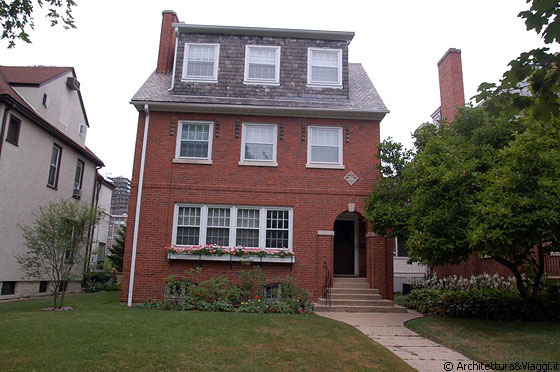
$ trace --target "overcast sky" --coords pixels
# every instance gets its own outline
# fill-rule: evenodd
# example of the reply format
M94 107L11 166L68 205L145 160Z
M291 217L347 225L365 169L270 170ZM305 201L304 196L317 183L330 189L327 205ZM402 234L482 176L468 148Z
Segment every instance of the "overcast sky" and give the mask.
M218 1L78 0L74 13L77 29L65 31L60 28L50 28L42 17L37 18L35 30L31 34L32 44L18 43L15 49L6 49L7 42L1 44L0 65L27 65L72 66L76 69L90 124L86 143L106 164L102 174L131 176L138 113L129 103L130 99L155 68L161 24L161 10L168 9L175 10L181 22L199 24L335 30L356 32L349 51L350 62L361 62L390 111L381 124L381 138L392 137L406 145L411 146L411 132L420 124L429 120L432 112L439 107L437 63L449 47L461 49L466 99L473 97L481 81L497 82L507 67L507 63L524 51L544 45L536 33L526 31L524 23L516 14L529 7L524 0L454 0L394 1L387 0L305 1L300 0L266 1Z

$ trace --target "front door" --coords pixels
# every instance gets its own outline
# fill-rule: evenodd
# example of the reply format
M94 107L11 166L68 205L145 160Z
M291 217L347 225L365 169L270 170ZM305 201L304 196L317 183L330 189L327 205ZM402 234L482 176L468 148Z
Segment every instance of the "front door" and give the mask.
M354 221L336 220L334 226L335 233L334 238L334 275L355 275L354 268L355 247L354 236Z

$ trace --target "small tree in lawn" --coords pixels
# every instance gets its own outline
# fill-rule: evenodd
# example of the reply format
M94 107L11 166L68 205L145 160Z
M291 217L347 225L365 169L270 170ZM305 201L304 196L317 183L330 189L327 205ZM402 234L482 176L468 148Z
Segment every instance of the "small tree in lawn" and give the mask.
M98 222L101 214L99 209L94 208L81 204L77 204L71 201L63 200L57 203L52 202L40 208L38 214L34 214L36 221L32 226L21 226L26 246L29 250L24 254L16 258L23 272L30 278L48 277L53 283L53 308L58 309L62 307L64 299L64 287L67 280L78 279L81 273L77 272L82 266L87 238L90 227Z
M118 272L122 272L123 264L124 250L126 231L126 224L120 228L116 235L115 240L113 246L109 248L110 254L109 258L113 266Z

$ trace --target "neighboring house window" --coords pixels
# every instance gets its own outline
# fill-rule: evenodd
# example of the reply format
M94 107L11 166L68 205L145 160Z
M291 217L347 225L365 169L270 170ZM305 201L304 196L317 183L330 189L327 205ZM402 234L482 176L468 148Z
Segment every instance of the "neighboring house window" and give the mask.
M217 81L219 54L219 44L191 44L187 43L185 46L185 50L183 68L183 79L187 80L204 81Z
M48 181L47 185L50 187L55 188L57 187L59 172L60 168L62 148L58 145L54 144L52 149L49 170Z
M48 288L48 281L40 281L39 286L39 293L43 293L47 292Z
M244 79L246 83L279 84L280 54L280 46L260 46L246 45L245 62L245 68Z
M17 118L11 114L6 138L6 141L13 144L14 145L18 146L20 129L21 125L21 121Z
M291 249L293 225L293 213L292 208L266 207L186 205L177 204L175 210L174 230L173 244L180 246L193 246L209 244L214 244L220 246L241 246L253 248L270 248Z
M84 167L84 162L78 159L77 161L75 173L74 187L74 190L81 190L82 186Z
M342 167L343 161L342 157L343 153L342 142L342 128L332 127L314 127L310 126L309 129L307 167L319 166L332 167L338 168Z
M242 147L242 153L241 158L242 162L269 162L271 166L276 164L277 140L277 126L268 124L243 124Z
M308 48L308 85L329 86L342 86L342 50L337 49Z
M42 104L46 109L48 106L48 97L47 93L43 93L42 100Z
M177 137L177 141L176 158L181 159L188 159L209 160L211 159L213 124L214 123L208 122L179 121L179 133Z
M87 133L87 126L85 124L81 123L80 122L79 129L79 135L83 137L85 137Z
M104 262L105 258L105 252L106 244L102 242L99 242L98 244L97 257L97 269L103 269Z
M4 296L5 295L13 295L15 294L15 290L16 282L14 281L4 281L3 283L2 281L2 286L1 288L0 295Z
M406 239L402 238L395 237L394 242L393 256L396 257L404 257L408 258L408 253L406 248L405 245Z

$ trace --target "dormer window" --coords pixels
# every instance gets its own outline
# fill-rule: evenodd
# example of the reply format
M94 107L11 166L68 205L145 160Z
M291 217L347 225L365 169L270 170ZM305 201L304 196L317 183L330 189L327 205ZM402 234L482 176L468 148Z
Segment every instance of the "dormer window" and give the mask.
M183 80L194 81L213 82L217 82L219 54L219 44L195 44L187 43L185 46L185 50L183 66Z
M338 49L308 48L308 85L313 86L323 86L342 87L342 50Z
M245 62L245 66L244 83L279 85L280 52L280 46L266 46L246 45Z
M42 105L46 108L48 107L48 97L47 93L43 93L42 101Z

